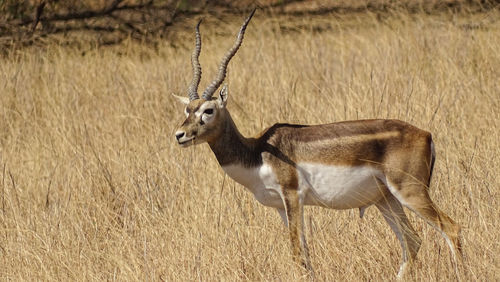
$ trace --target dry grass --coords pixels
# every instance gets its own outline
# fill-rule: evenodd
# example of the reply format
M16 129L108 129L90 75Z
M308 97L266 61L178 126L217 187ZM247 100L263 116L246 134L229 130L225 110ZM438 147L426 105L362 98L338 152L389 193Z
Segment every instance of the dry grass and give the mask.
M183 117L182 108L170 96L170 92L184 93L191 76L189 61L193 34L187 34L176 44L190 49L165 46L155 51L131 43L115 49L78 50L55 46L16 52L0 61L0 277L4 280L296 280L303 279L301 272L292 262L286 230L276 212L257 203L244 188L225 177L207 145L181 149L174 143L173 132ZM258 17L251 23L243 46L229 66L230 110L241 131L248 136L275 122L317 123L366 118L399 118L433 132L438 156L431 191L437 204L463 226L466 266L462 268L466 280L500 280L499 170L500 86L500 25L489 20L500 16L495 13L491 15L444 15L434 16L396 14L378 19L373 15L330 16L294 19ZM309 207L306 211L307 234L317 275L320 280L393 280L400 260L399 244L377 210L369 207L364 218L359 219L357 210L338 211ZM447 247L441 235L413 216L412 221L424 241L410 280L454 280L455 276ZM213 78L219 59L232 42L241 20L228 19L222 24L209 19L202 28L204 44L201 59L204 75L201 86Z

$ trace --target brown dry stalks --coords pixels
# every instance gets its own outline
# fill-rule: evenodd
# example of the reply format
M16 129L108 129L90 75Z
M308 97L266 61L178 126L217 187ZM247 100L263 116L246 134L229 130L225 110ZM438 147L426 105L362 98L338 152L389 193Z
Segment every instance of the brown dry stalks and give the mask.
M154 51L135 42L111 49L79 50L55 46L19 51L0 61L0 275L1 279L72 280L301 280L303 274L292 262L286 230L276 212L257 203L250 194L223 174L207 145L181 149L174 142L173 132L183 117L183 108L170 96L171 91L184 96L191 77L190 55L194 34L186 34L178 49L165 45ZM437 149L437 160L431 190L434 201L463 226L465 265L460 267L465 280L495 281L500 279L499 259L500 83L500 25L488 19L500 18L496 11L494 17L444 14L438 16L397 14L383 18L365 14L360 15L303 17L294 19L257 17L250 25L242 47L229 66L229 108L242 133L248 136L276 122L286 122L311 124L361 118L399 118L432 132ZM326 281L384 280L394 279L400 259L399 244L377 210L370 207L362 220L357 210L336 211L319 208L306 208L307 234L317 278ZM439 234L417 218L410 218L424 241L410 279L421 281L454 281L455 275L447 246ZM203 47L200 59L203 69L202 88L213 78L220 58L231 44L241 22L240 18L217 25L202 25Z

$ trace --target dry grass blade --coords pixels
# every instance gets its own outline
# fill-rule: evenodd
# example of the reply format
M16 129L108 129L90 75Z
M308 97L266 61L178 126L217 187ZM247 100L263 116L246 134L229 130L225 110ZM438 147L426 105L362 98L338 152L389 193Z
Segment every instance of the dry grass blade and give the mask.
M0 165L3 169L0 223L0 278L7 280L165 280L169 281L204 280L301 280L302 274L292 261L286 231L275 211L261 206L243 188L224 176L206 145L181 151L174 140L173 132L183 117L182 108L170 97L169 92L182 93L192 76L189 62L193 34L178 34L177 48L165 44L155 49L127 41L114 48L82 50L54 45L17 52L0 60ZM438 154L430 191L435 202L463 226L466 266L461 269L465 280L500 281L499 210L500 164L500 93L499 22L483 22L481 28L471 29L462 26L481 19L481 15L443 13L438 15L395 13L382 19L370 14L287 17L256 17L247 31L244 46L232 60L227 78L230 94L228 107L243 134L249 136L276 122L306 123L310 124L361 118L400 118L432 132ZM398 243L376 209L370 207L361 220L357 210L343 212L310 207L306 210L311 258L319 281L387 280L394 277L400 256ZM446 244L439 235L420 220L412 217L411 222L424 241L410 279L420 281L456 280ZM204 28L204 49L199 62L205 66L201 86L207 85L241 21L241 16L222 24L207 19Z

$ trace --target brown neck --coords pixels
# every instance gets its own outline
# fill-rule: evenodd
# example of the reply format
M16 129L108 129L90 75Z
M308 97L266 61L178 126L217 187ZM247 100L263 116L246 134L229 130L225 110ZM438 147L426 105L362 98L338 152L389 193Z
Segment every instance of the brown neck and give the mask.
M258 151L256 144L257 139L251 138L246 138L240 134L228 111L226 112L227 116L223 125L219 136L208 142L218 161L221 166L235 164L239 164L246 167L251 167L259 165L262 163L262 158Z

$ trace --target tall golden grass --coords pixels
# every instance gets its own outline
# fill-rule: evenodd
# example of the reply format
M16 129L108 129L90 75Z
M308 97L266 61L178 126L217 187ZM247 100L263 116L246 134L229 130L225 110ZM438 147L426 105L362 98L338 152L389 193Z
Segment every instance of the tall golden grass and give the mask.
M171 91L184 96L191 77L190 56L194 34L178 34L178 40L155 49L133 43L106 49L87 49L52 46L14 51L0 62L0 277L4 280L297 280L306 278L292 260L287 231L276 212L257 203L245 189L224 175L206 144L181 150L174 141L173 132L184 117L182 106L170 96ZM500 37L499 12L485 15L432 15L396 13L380 16L369 14L335 15L294 18L257 16L249 26L244 44L229 66L229 109L243 134L249 136L276 122L312 124L364 118L394 118L404 120L432 132L437 149L437 160L431 188L431 196L439 206L463 226L464 263L460 268L464 280L500 280L499 172L500 168ZM318 280L392 280L397 272L401 251L394 235L375 208L370 208L361 220L357 210L337 211L318 208L306 208L306 227L312 261ZM423 242L414 270L407 277L412 280L439 281L456 279L448 248L441 236L417 217L410 217ZM202 27L203 45L201 60L203 70L201 89L214 77L219 60L233 42L243 17L207 18Z

